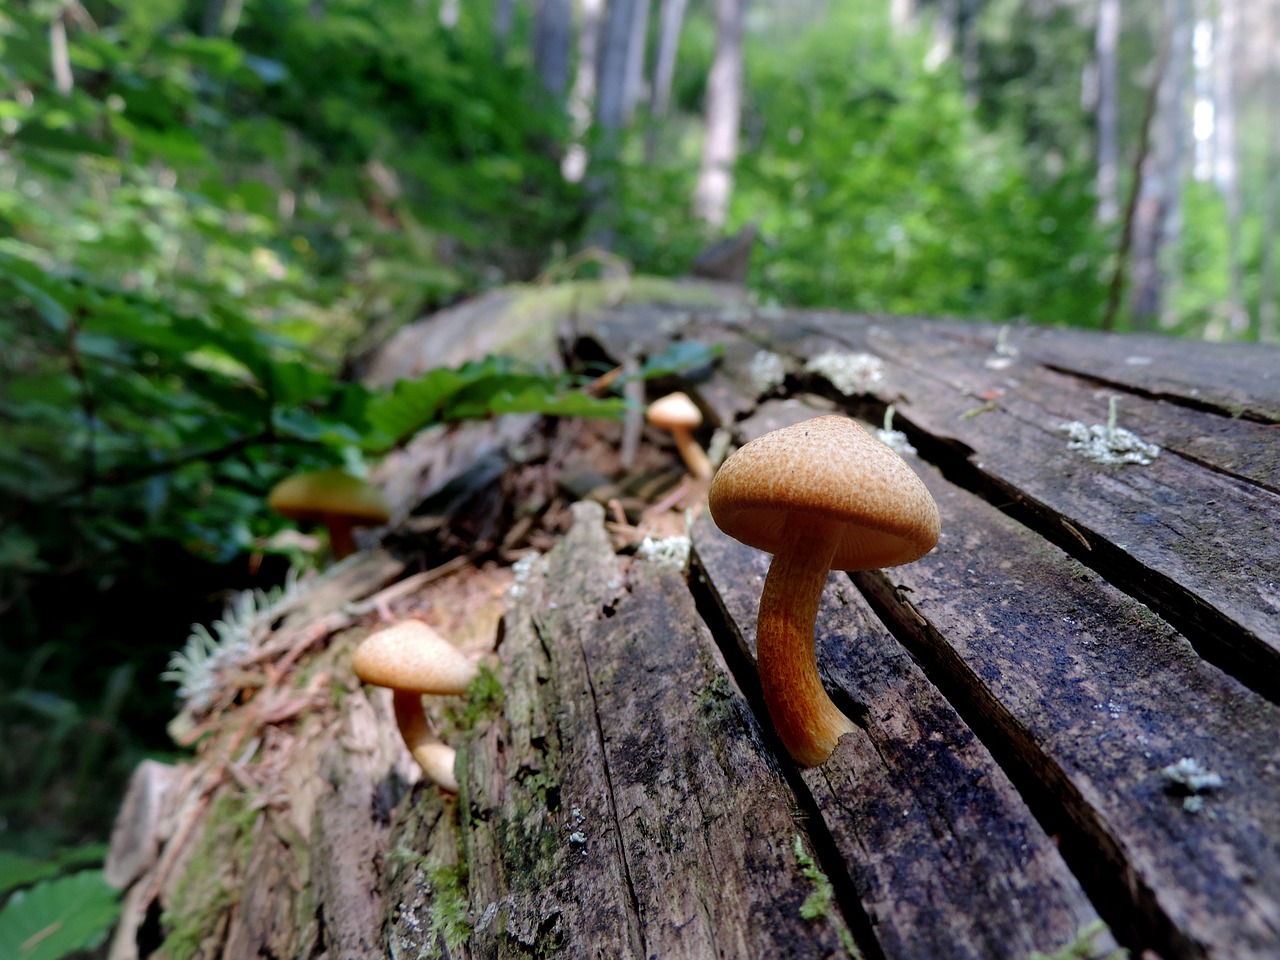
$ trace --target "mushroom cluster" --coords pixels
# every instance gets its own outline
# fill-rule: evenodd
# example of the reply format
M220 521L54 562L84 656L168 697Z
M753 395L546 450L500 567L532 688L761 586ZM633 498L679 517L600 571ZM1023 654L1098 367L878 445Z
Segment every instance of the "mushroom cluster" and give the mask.
M813 767L827 760L840 736L854 729L850 720L836 707L822 686L816 663L814 632L823 587L831 569L853 571L900 565L920 558L935 546L940 533L940 512L922 481L901 457L850 418L823 416L770 432L746 444L723 463L709 489L709 508L715 523L728 535L774 555L764 585L757 621L757 659L764 701L783 744L798 763Z
M469 659L428 625L418 620L405 620L372 634L359 645L352 658L353 671L362 682L391 689L397 725L408 749L428 777L444 789L457 793L459 786L454 769L456 752L432 733L423 707L422 695L463 695L477 674L477 668Z

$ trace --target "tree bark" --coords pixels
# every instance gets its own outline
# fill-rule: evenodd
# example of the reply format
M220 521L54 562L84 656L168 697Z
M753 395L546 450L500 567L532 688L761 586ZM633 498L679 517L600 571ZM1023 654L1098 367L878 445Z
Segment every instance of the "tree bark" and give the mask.
M1118 184L1118 44L1120 32L1120 0L1100 0L1097 17L1095 41L1096 97L1096 190L1098 198L1098 220L1105 224L1114 222L1119 215Z
M1234 336L1241 336L1248 329L1248 315L1244 306L1241 231L1242 217L1237 134L1236 57L1239 47L1237 40L1239 9L1237 0L1221 0L1217 49L1215 55L1215 181L1223 197L1226 210L1228 238L1228 273L1229 297L1226 329ZM1216 336L1221 333L1220 325L1215 325L1210 332Z
M1260 272L1258 339L1265 343L1280 342L1280 306L1277 302L1277 282L1276 232L1280 225L1280 119L1273 106L1280 102L1280 63L1274 55L1270 60L1266 76L1263 81L1263 91L1274 108L1266 111L1267 143L1264 155L1263 220ZM1273 43L1280 39L1280 0L1272 0L1268 5L1269 33Z
M588 155L584 141L591 124L597 96L597 75L599 63L604 0L581 0L581 19L578 36L578 63L568 108L572 119L574 140L566 153L562 166L563 176L572 183L583 179L588 161Z
M634 0L632 21L627 52L626 72L623 99L623 113L625 122L629 123L634 117L635 109L644 97L645 89L645 73L650 5L650 0Z
M658 17L659 23L655 64L649 102L650 124L646 132L645 143L645 159L648 164L654 163L657 156L659 135L662 122L666 117L669 109L680 35L688 0L662 0Z
M499 63L504 61L514 24L515 14L515 0L496 0L493 11L492 26L496 55Z
M533 59L535 67L544 88L561 108L569 83L572 36L572 0L538 0L534 13L533 28Z
M1180 223L1181 159L1183 155L1185 75L1190 66L1191 27L1189 6L1179 0L1165 0L1165 22L1160 42L1162 65L1156 83L1156 100L1149 152L1145 158L1133 232L1134 267L1131 294L1131 313L1136 327L1153 328L1158 324L1166 301L1168 278L1168 255L1173 239L1169 228Z
M595 115L607 153L608 145L615 144L617 135L626 122L629 57L632 49L631 34L635 20L635 10L642 0L609 0L601 31L597 77L597 87Z
M717 45L708 80L706 99L706 134L703 147L701 167L694 197L694 211L712 227L721 227L725 223L733 182L733 167L736 162L741 108L742 67L742 0L717 0Z

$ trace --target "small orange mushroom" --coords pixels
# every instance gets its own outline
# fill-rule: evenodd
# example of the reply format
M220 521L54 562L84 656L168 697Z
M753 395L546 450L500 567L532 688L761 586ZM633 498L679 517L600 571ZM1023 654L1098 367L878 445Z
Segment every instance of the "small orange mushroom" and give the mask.
M295 474L278 483L269 494L268 503L271 509L287 518L302 522L324 523L329 533L330 549L334 559L340 560L356 551L352 530L358 526L373 526L387 523L390 518L390 507L380 491L369 482L339 469L329 469Z
M684 392L675 392L654 401L648 408L647 417L649 423L672 434L678 450L691 475L700 480L709 480L713 473L706 454L691 434L702 422L702 412Z
M457 793L459 787L453 768L455 753L431 732L422 703L423 694L449 695L465 693L478 671L469 659L428 625L419 620L405 620L372 634L362 642L353 655L351 668L362 682L392 689L395 718L404 742L426 775L444 789Z
M723 463L709 489L709 508L715 522L726 534L774 555L764 585L757 622L757 660L764 701L782 742L797 763L813 767L827 760L840 737L854 727L825 692L816 665L814 631L821 595L830 570L863 570L903 564L920 558L935 546L941 530L938 507L919 477L901 457L852 420L839 416L823 416L770 432L743 446Z

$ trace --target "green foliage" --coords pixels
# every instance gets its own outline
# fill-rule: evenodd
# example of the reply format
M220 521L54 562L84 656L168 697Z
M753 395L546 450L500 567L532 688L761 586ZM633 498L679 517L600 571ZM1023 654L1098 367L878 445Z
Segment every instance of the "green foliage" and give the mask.
M785 303L831 304L874 312L956 314L997 320L1026 315L1036 321L1092 325L1100 321L1104 292L1101 274L1103 245L1093 225L1094 207L1085 170L1069 167L1056 177L1030 177L1010 136L979 128L967 106L957 76L947 67L925 70L922 39L895 35L878 15L849 11L788 47L754 48L752 123L760 129L759 140L744 153L733 208L738 221L757 220L769 242L755 260L759 286Z
M104 851L101 846L64 851L54 858L32 858L0 850L0 894L8 894L0 912L0 955L15 960L55 960L78 951L94 949L104 941L118 914L118 892L105 883L100 869L66 869L90 862L100 862Z

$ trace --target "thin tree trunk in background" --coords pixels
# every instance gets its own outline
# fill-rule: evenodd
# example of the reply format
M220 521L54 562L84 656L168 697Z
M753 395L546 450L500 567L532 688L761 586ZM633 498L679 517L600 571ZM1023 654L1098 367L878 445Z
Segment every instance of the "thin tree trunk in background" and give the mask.
M538 0L535 9L533 22L532 53L534 65L544 88L558 106L562 106L569 82L572 36L572 0Z
M1108 299L1102 325L1103 329L1109 331L1114 329L1134 243L1140 198L1143 190L1143 178L1149 166L1148 159L1151 148L1151 135L1168 53L1168 40L1166 36L1161 43L1145 106L1134 163L1134 179L1125 212L1115 266L1109 288Z
M726 220L733 179L733 167L736 162L741 108L742 66L742 0L716 0L717 36L716 49L708 80L706 96L706 134L703 147L701 166L694 196L694 209L697 215L714 227L721 227Z
M959 11L959 0L938 0L933 16L933 29L931 46L925 58L925 67L930 70L935 70L949 59L954 53L956 42Z
M1280 306L1277 302L1277 282L1276 233L1280 225L1280 119L1277 113L1277 106L1280 102L1280 57L1272 55L1262 89L1272 109L1265 111L1267 138L1264 154L1263 216L1260 276L1258 339L1265 343L1280 343ZM1280 39L1280 0L1272 0L1268 5L1270 48L1274 51Z
M1189 148L1193 140L1191 129L1193 58L1192 50L1195 18L1192 0L1165 0L1169 18L1170 58L1162 93L1161 110L1164 116L1157 160L1165 186L1163 213L1165 218L1160 228L1156 267L1161 283L1159 320L1164 327L1173 327L1177 324L1176 305L1171 294L1181 280L1173 260L1181 244L1183 227L1183 193L1188 171Z
M609 0L601 30L598 62L595 119L600 128L603 142L616 142L617 135L626 122L626 94L631 38L635 9L640 0Z
M890 0L890 22L895 31L901 33L906 31L914 25L916 13L916 0Z
M1215 54L1215 180L1224 200L1227 216L1229 300L1226 327L1234 335L1242 334L1248 327L1248 314L1244 307L1241 238L1241 201L1236 127L1237 107L1235 93L1235 78L1239 8L1236 0L1220 0L1220 15L1217 47ZM1219 325L1210 329L1215 338L1220 337L1223 331Z
M1179 94L1186 90L1182 75L1189 67L1190 29L1178 23L1186 5L1179 0L1165 0L1162 36L1162 65L1157 86L1155 117L1151 129L1151 144L1145 157L1138 202L1135 209L1132 238L1133 266L1131 293L1131 316L1136 327L1148 329L1155 327L1160 320L1166 298L1168 252L1171 239L1167 231L1171 225L1177 223L1179 215L1174 208L1179 204L1182 145L1180 139L1184 127ZM1182 51L1181 42L1188 44L1188 51Z
M578 63L573 87L570 95L569 110L573 126L574 141L566 153L562 166L563 175L571 182L580 182L584 177L588 159L584 140L590 127L596 99L596 82L599 62L604 0L581 0L580 8L581 14L578 39Z
M1099 0L1095 40L1096 86L1096 149L1098 218L1101 223L1113 223L1119 215L1118 184L1118 43L1120 31L1120 0Z
M495 0L493 12L492 27L497 58L500 64L504 61L514 24L515 14L515 0Z
M634 0L633 14L628 46L623 101L624 120L627 124L633 119L636 107L645 96L645 73L650 5L650 0Z
M201 34L206 37L231 36L237 27L243 10L243 0L209 0L204 9L201 25Z
M659 24L656 57L650 100L650 124L646 132L645 145L645 158L647 164L655 163L657 153L659 129L668 112L674 77L680 35L688 0L662 0L659 12Z
M626 91L629 55L632 49L630 36L635 17L635 7L639 0L609 0L600 31L595 110L595 120L597 127L596 152L591 161L592 172L588 177L588 191L595 226L591 233L592 245L611 250L615 234L618 210L615 186L617 182L616 163L620 146L621 132L626 122Z
M51 69L54 77L55 89L64 96L70 96L74 86L74 80L69 58L68 42L65 21L65 11L61 11L51 20L49 29Z

